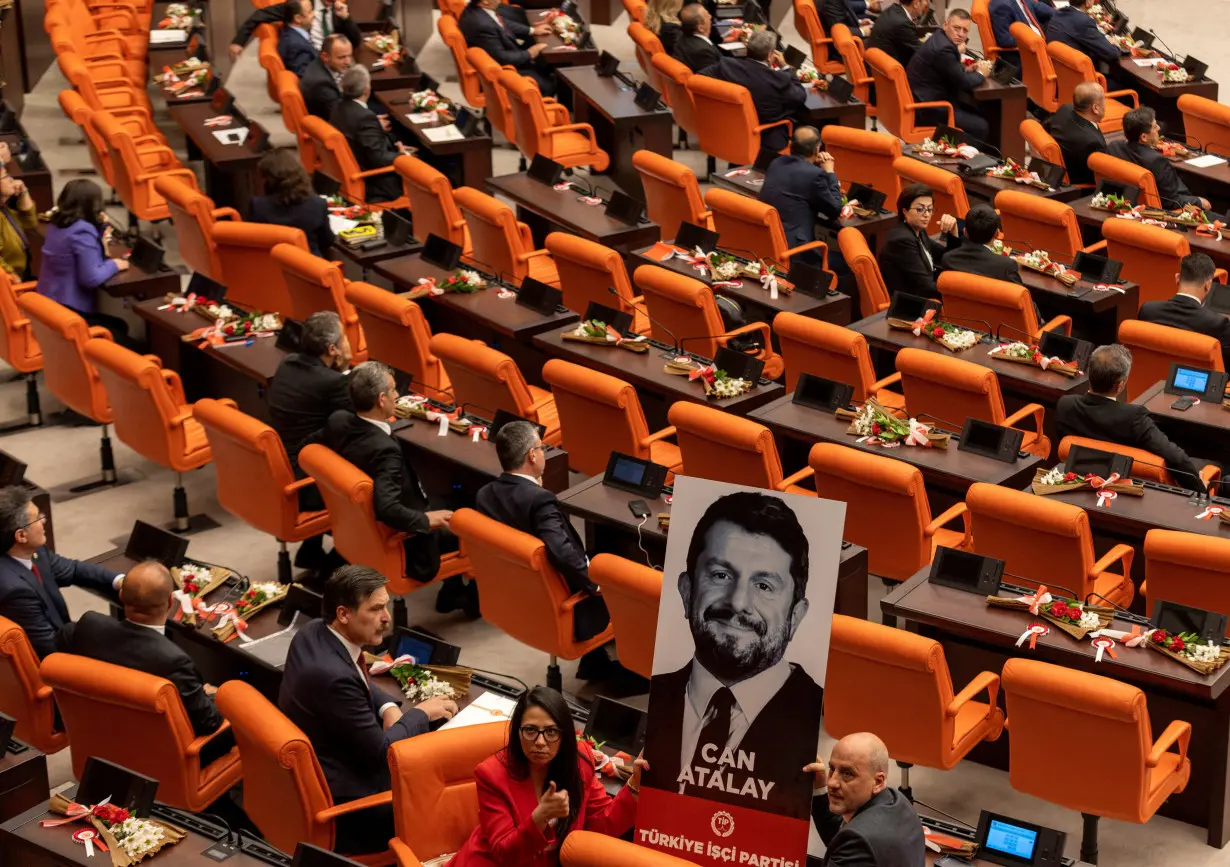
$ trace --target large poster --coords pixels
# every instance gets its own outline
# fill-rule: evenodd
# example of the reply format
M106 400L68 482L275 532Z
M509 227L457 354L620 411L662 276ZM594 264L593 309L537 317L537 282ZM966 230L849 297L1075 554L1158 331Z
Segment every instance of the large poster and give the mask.
M801 867L806 857L813 779L801 769L815 758L821 720L823 690L846 504L687 477L676 477L653 666L645 756L650 767L641 780L636 842L706 865L749 864L761 867Z

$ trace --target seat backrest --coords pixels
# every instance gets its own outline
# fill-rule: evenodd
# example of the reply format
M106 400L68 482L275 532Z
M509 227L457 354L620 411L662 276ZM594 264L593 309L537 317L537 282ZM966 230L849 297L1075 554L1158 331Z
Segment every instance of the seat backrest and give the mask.
M579 830L568 834L560 851L560 867L607 867L617 864L621 867L686 867L690 862L665 852L653 850L624 840L596 832Z
M1048 53L1045 38L1023 22L1016 22L1010 26L1010 31L1017 44L1022 68L1022 80L1026 87L1029 98L1046 110L1052 112L1057 111L1060 106L1058 78Z
M514 360L507 355L486 345L482 341L468 339L449 333L436 333L429 341L430 350L442 361L451 382L456 401L475 407L477 412L486 411L492 413L500 409L524 417L530 417L531 398L525 379Z
M281 269L290 300L292 318L305 320L314 313L323 310L332 310L338 314L352 348L352 356L356 364L367 358L366 342L356 311L346 296L347 280L343 275L340 263L327 261L297 246L280 244L272 249L272 258Z
M303 119L309 115L300 89L298 76L289 71L284 71L277 74L276 84L284 125L295 137L298 144L300 161L309 175L320 169L321 163L314 141L303 131Z
M686 401L677 401L668 409L668 422L677 428L677 441L680 448L686 475L776 491L783 478L779 455L771 432L766 427L748 419L736 416L716 408Z
M846 69L846 77L854 86L854 96L867 105L868 115L875 115L875 107L870 97L870 87L871 77L867 70L864 58L864 45L861 38L852 34L848 26L839 23L832 26L830 36L833 41L833 45Z
M591 302L632 312L631 301L633 294L623 257L615 250L577 235L554 231L545 238L546 249L550 251L559 275L564 306L583 315ZM625 303L621 305L610 293L611 287Z
M1146 613L1151 617L1157 600L1161 599L1230 615L1230 539L1209 537L1205 535L1151 528L1146 534L1144 544L1145 570L1148 592Z
M897 353L896 368L902 375L901 384L910 416L930 415L961 426L966 418L975 418L1000 425L1005 416L1003 401L996 373L987 367L971 362L920 349L908 348Z
M282 269L272 257L272 250L279 245L293 246L309 254L308 241L302 228L245 222L235 223L222 222L215 227L213 235L222 267L222 281L228 288L227 299L246 309L267 312L277 312L293 318L294 310L292 299Z
M432 166L410 155L401 155L394 160L394 168L402 179L414 219L414 232L419 239L424 240L432 233L464 248L468 239L465 222L454 200L452 186L444 175Z
M1019 130L1028 145L1031 155L1042 159L1057 165L1065 165L1061 148L1055 140L1038 121L1030 117L1020 123ZM1035 196L1031 198L1041 198Z
M748 165L754 162L760 148L761 134L754 129L759 125L754 105L747 88L739 85L697 74L688 79L687 88L692 97L697 123L697 133L700 149L706 153L735 165Z
M365 184L363 179L358 177L361 171L348 141L342 133L322 119L308 114L302 120L300 125L304 136L310 140L320 161L320 172L340 184L339 193L354 204L365 204Z
M493 722L433 732L423 736L396 741L387 752L392 784L395 836L406 844L422 862L458 851L479 823L479 809L475 771L479 764L504 749L508 736L508 723Z
M1130 319L1119 323L1118 341L1132 352L1132 365L1124 395L1125 400L1132 401L1156 383L1167 379L1171 362L1181 362L1210 370L1225 371L1219 341L1214 337L1159 324Z
M421 383L431 390L430 395L438 397L437 392L447 392L452 387L442 364L430 351L431 328L421 308L416 302L360 281L348 281L345 291L346 298L353 305L364 333L369 357L382 362L397 370L411 375L415 383Z
M652 58L658 54L664 54L665 50L658 36L641 22L631 21L627 28L627 34L633 43L637 61L643 71L650 80L650 84L662 92L659 86L658 74L652 63Z
M80 314L37 292L22 292L17 299L17 306L29 318L33 332L43 353L43 381L50 392L73 410L101 424L111 424L113 417L102 382L96 369L84 356L84 347L91 336L89 327Z
M440 36L452 55L464 99L470 106L477 108L485 108L485 97L476 71L470 63L466 54L467 48L465 40L454 18L449 15L441 15L437 22L437 28Z
M671 334L692 336L713 335L713 340L689 340L687 349L710 358L716 354L717 342L716 337L724 334L725 329L715 302L712 289L694 278L653 265L641 265L633 274L634 285L643 293L646 306L651 316L651 335L655 340L675 342Z
M215 698L219 710L230 724L244 767L245 811L268 843L287 853L293 853L300 841L332 850L335 842L334 823L317 821L316 814L334 805L333 799L312 745L306 734L250 684L234 678L220 685Z
M1131 684L1074 669L1020 657L1008 659L1002 670L1001 683L1011 725L1009 771L1012 788L1041 798L1052 804L1078 812L1142 821L1147 814L1144 807L1154 773L1145 763L1154 741L1144 692ZM1105 768L1096 787L1074 785L1072 779L1048 766L1048 760L1058 743L1096 743Z
M42 368L43 364L41 350L36 340L29 321L20 312L16 304L17 293L15 280L6 272L0 271L0 357L21 373L33 373Z
M48 754L55 753L67 745L67 736L55 728L55 705L51 689L45 686L39 671L39 660L23 629L11 620L0 616L0 711L16 720L13 736Z
M930 523L931 514L921 472L916 467L899 460L836 444L820 443L813 446L809 456L818 496L846 502L846 511L844 539L867 548L869 555L868 569L872 574L895 580L905 580L931 560L931 542L922 531ZM893 544L883 545L883 528L891 521L894 528Z
M955 717L945 712L953 694L951 678L941 643L923 635L836 613L833 618L826 674L824 728L829 737L840 738L857 732L872 731L882 740L895 761L932 767L943 766L942 756L953 747Z
M983 483L975 483L968 489L966 501L970 513L974 548L977 553L1005 560L1005 570L1015 576L1013 580L1033 584L1052 582L1076 592L1083 601L1094 588L1089 576L1094 564L1094 554L1088 516L1083 508L1055 497L1039 497L1029 492Z
M112 182L112 171L110 151L106 141L89 120L93 110L76 90L66 89L59 93L58 100L64 114L76 124L82 131L92 165L109 186Z
M902 156L901 141L893 135L831 124L820 130L824 148L832 156L841 173L840 178L847 183L855 182L863 184L885 193L887 203L892 206L901 190L900 178L894 168L894 161Z
M215 220L214 214L215 206L212 199L175 177L160 177L155 180L155 188L166 200L174 227L180 255L193 271L220 282L222 278L222 269L212 237Z
M529 252L529 240L524 237L511 207L489 195L469 187L461 187L454 190L454 199L461 212L469 230L475 259L488 264L493 270L510 275L518 282L529 274L529 265L522 257Z
M1230 155L1230 109L1215 100L1193 94L1183 94L1178 97L1177 106L1183 115L1185 134L1195 143L1199 143L1204 150L1224 156Z
M705 195L705 201L713 215L714 226L719 235L729 239L736 238L739 246L754 253L760 258L777 264L783 268L789 268L788 246L779 213L774 207L756 199L714 186Z
M1060 441L1057 456L1059 461L1065 461L1071 448L1075 446L1081 446L1131 457L1133 462L1129 471L1132 477L1169 485L1175 485L1175 479L1166 468L1162 457L1146 450L1110 442L1085 437L1067 436Z
M610 613L621 665L645 677L651 677L659 607L663 584L663 573L630 560L608 553L597 554L591 561L589 570L590 578L600 587Z
M54 690L56 703L72 746L73 774L80 780L88 757L95 756L159 780L158 801L188 810L191 796L199 786L199 757L189 755L186 748L196 738L177 689L168 679L85 657L55 652L44 659L39 670L45 683Z
M1000 48L995 38L989 11L989 0L971 0L970 15L978 31L984 55L993 59L999 54Z
M615 451L648 460L651 451L645 441L649 433L641 405L633 386L615 377L559 359L550 359L543 365L542 376L551 387L560 421L563 447L567 452L570 468L590 476L600 475L605 471L611 452Z
M258 61L260 65L266 72L266 83L268 96L273 101L277 102L278 92L278 81L282 73L288 71L277 49L277 40L269 38L260 38L258 48Z
M672 109L675 121L684 131L693 136L698 136L698 123L693 99L686 84L693 74L687 66L664 52L652 55L651 64L657 72L665 94Z
M853 399L861 403L867 399L869 387L876 381L866 340L863 335L848 328L790 312L781 312L773 320L772 327L780 342L780 353L785 361L786 377L784 382L787 393L795 391L800 374L807 373L850 385L854 388Z
M682 221L686 221L705 228L712 228L713 219L702 197L696 176L689 167L645 148L634 152L632 160L642 182L648 218L659 226L662 240L673 240Z
M1058 254L1061 261L1070 262L1082 248L1080 229L1073 207L1065 203L1015 190L1003 190L996 194L994 204L1000 214L1005 242L1010 247L1020 246L1015 241L1023 241L1035 249Z
M814 0L793 0L793 15L796 32L809 42L813 62L822 73L840 73L844 70L830 53L831 41L825 31Z
M311 444L300 450L299 462L304 471L315 479L330 517L335 548L348 562L373 568L389 578L389 593L406 593L420 584L406 577L402 535L375 519L372 479L354 465L323 445Z
M542 95L536 81L510 68L503 68L499 77L499 83L507 94L515 127L516 145L527 160L531 160L540 152L554 159L555 154L550 131L552 124L546 113Z
M888 290L875 257L872 253L862 233L856 227L850 226L839 230L837 238L839 247L846 264L854 274L859 294L859 308L863 318L889 308L890 300Z
M1132 220L1108 219L1102 223L1102 233L1107 242L1106 256L1122 262L1121 278L1139 284L1140 303L1165 300L1174 294L1175 275L1179 273L1181 260L1191 252L1189 241L1182 234L1157 226L1144 225Z
M1154 208L1160 208L1162 205L1155 178L1149 170L1132 162L1113 156L1108 153L1093 153L1088 156L1088 166L1094 174L1095 181L1110 180L1138 187L1141 191L1138 203ZM1105 222L1124 222L1119 220L1109 220Z
M144 175L145 171L127 130L119 124L111 114L99 107L90 115L88 122L93 125L98 136L107 141L111 158L112 180L116 195L130 211L139 211L141 207L138 197L139 184L135 179ZM158 198L160 203L165 201L159 194Z
M1086 54L1063 43L1052 41L1047 43L1046 50L1052 61L1058 84L1058 92L1061 103L1072 103L1075 87L1082 82L1096 82L1098 78L1091 58Z
M886 130L902 140L912 143L920 142L932 128L915 126L913 112L909 107L914 101L906 77L904 67L895 59L880 49L872 47L866 50L865 59L875 86L878 121Z
M486 107L485 115L496 129L504 135L513 145L517 147L517 137L514 117L508 95L500 81L503 68L484 49L474 46L466 49L467 61L476 72Z
M919 183L924 184L932 190L935 209L932 223L937 224L940 217L946 213L958 219L964 219L970 207L968 198L961 177L954 173L910 157L900 157L894 161L893 167L904 185Z
M458 20L460 15L467 6L466 0L437 0L437 5L444 15L451 16L454 20Z
M643 23L644 16L647 10L647 3L642 0L622 0L622 3L629 16L630 20Z
M987 278L967 272L946 271L940 274L937 284L943 305L944 314L952 317L957 322L981 320L990 324L993 333L1000 333L1001 326L1005 338L1032 343L1036 338L1039 327L1029 289L1023 285Z

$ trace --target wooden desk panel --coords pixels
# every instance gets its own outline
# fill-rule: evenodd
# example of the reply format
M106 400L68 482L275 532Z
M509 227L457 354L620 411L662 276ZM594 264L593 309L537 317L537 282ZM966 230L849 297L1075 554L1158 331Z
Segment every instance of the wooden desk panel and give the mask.
M259 193L261 185L256 169L262 154L249 148L247 144L223 144L212 133L257 124L255 120L244 116L238 106L231 109L232 120L225 125L206 127L204 121L217 115L208 101L196 103L171 105L167 108L171 117L190 140L189 159L198 154L205 164L205 190L218 207L230 206L236 208L242 216L248 216L251 198Z
M1179 397L1164 392L1165 381L1157 383L1131 402L1144 405L1159 428L1191 455L1207 459L1225 459L1230 438L1230 413L1220 403L1203 401L1185 411L1175 410L1170 407Z
M1088 190L1077 186L1067 185L1050 190L1041 190L1028 184L1018 184L1014 180L997 178L989 175L971 176L960 175L969 196L992 203L996 195L1003 190L1011 190L1063 202L1069 202L1088 194ZM953 158L937 158L924 155L915 151L912 145L902 143L902 154L958 175L957 166L963 161Z
M33 747L28 746L22 753L0 752L0 822L5 822L47 800L49 787L45 755ZM0 743L0 750L4 750L4 745Z
M1157 114L1159 122L1172 134L1183 135L1186 130L1182 114L1178 109L1177 98L1184 94L1198 95L1217 102L1218 96L1218 82L1208 79L1196 82L1174 83L1162 83L1154 66L1142 67L1136 65L1131 57L1123 57L1113 71L1120 82L1130 82L1130 88L1137 93L1141 105L1153 108ZM1116 89L1112 80L1110 89Z
M479 189L486 178L492 174L492 141L489 135L480 133L455 141L433 142L425 134L425 129L452 125L452 121L440 121L424 124L411 123L407 114L413 113L408 100L412 88L405 85L399 85L373 94L374 98L400 125L414 136L419 158L433 165L449 177L455 186L468 186Z
M1023 162L1025 157L1025 143L1019 129L1020 124L1026 117L1026 86L1019 81L1004 85L988 78L972 91L972 96L979 105L991 129L990 144L998 147L1002 155Z
M1230 267L1230 242L1217 240L1211 236L1199 234L1194 231L1178 233L1188 241L1192 253L1204 253L1210 256L1219 267ZM1093 196L1089 195L1070 202L1080 224L1093 230L1101 237L1101 225L1108 219L1114 219L1107 211L1095 209L1089 206ZM1165 287L1165 297L1169 297L1172 291L1169 287ZM1141 298L1141 303L1151 299Z

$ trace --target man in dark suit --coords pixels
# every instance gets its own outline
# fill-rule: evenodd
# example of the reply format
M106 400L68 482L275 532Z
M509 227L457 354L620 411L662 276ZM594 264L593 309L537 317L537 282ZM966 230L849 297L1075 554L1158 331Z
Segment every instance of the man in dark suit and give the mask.
M821 139L817 128L802 125L795 130L789 155L780 156L771 163L766 173L759 200L774 207L778 212L790 249L815 240L815 224L817 217L827 220L839 216L842 205L842 195L832 156L820 149ZM797 258L819 267L823 258L813 249L800 254Z
M1088 166L1088 158L1092 153L1106 152L1107 144L1099 125L1105 114L1105 90L1096 82L1083 82L1075 86L1072 104L1064 104L1043 123L1044 127L1060 147L1070 184L1093 184L1095 180L1093 172Z
M919 818L907 797L887 783L889 756L885 745L875 734L864 732L846 736L835 744L827 767L819 758L805 769L815 774L815 796L812 803L812 818L827 850L821 864L829 867L925 867L925 839Z
M413 149L400 142L395 145L389 134L390 123L387 117L378 116L367 106L371 93L370 72L363 66L352 66L342 76L340 89L343 96L335 105L328 121L346 137L360 169L366 171L391 166L395 158L401 153L413 153ZM391 172L365 178L365 198L369 203L392 202L403 195L403 187L400 175Z
M216 734L202 749L200 756L202 767L226 755L236 745L230 729L219 732L224 720L211 698L216 689L206 684L189 655L166 636L165 626L169 610L180 603L172 595L176 588L169 571L158 561L145 561L132 568L125 576L120 592L125 617L122 621L97 612L86 612L79 621L66 623L55 638L55 651L78 655L147 673L170 681L177 689L195 735L201 737Z
M482 48L499 64L514 67L520 74L533 78L544 96L555 96L557 85L552 69L538 58L546 44L535 41L534 37L549 32L549 23L541 22L531 27L517 17L513 8L499 0L471 0L458 19L458 24L468 46Z
M930 5L929 0L909 0L909 2L892 3L876 19L866 43L867 48L876 48L890 55L904 67L908 67L911 59L922 43L919 38L917 23L927 11Z
M1022 23L1031 28L1041 38L1055 11L1054 7L1037 0L990 0L989 11L995 42L1001 48L1013 49L1018 46L1010 31L1011 24ZM1019 52L1009 51L1001 54L1004 59L1015 66L1019 77L1021 67Z
M807 591L809 542L793 511L779 495L742 490L716 499L700 518L690 540L685 569L678 577L678 587L695 650L692 660L675 672L653 675L648 706L659 736L647 742L645 784L660 789L806 820L813 778L803 768L813 760L814 744L819 732L823 691L803 668L786 660L785 654L808 609ZM748 760L737 764L719 762L729 750Z
M1091 355L1088 365L1089 391L1082 395L1066 395L1059 398L1056 410L1056 428L1059 438L1077 436L1106 441L1145 450L1159 456L1173 473L1177 483L1186 489L1204 493L1207 489L1199 476L1200 466L1160 431L1143 405L1131 404L1116 400L1128 381L1132 359L1130 351L1120 344L1098 347Z
M1205 301L1212 287L1213 277L1216 266L1210 257L1202 253L1186 255L1181 262L1181 269L1177 279L1178 290L1174 296L1164 301L1150 301L1141 306L1137 318L1144 321L1181 329L1213 337L1220 342L1224 368L1230 371L1230 318L1204 306Z
M904 188L897 201L899 222L886 233L877 252L877 261L883 278L890 295L899 291L923 297L939 298L936 282L940 263L945 253L956 248L960 242L956 218L949 214L941 214L938 225L944 239L943 245L926 233L934 214L934 201L931 189L924 184L913 184Z
M678 13L682 32L673 52L673 57L685 65L694 73L718 63L722 56L722 51L711 41L712 16L699 2L684 6Z
M286 0L285 7L286 23L278 37L277 50L286 68L297 76L302 76L317 54L317 50L311 39L310 34L316 14L310 0Z
M1045 29L1046 42L1059 42L1077 50L1093 59L1108 64L1112 72L1118 65L1122 52L1102 33L1097 24L1085 10L1098 0L1072 0L1065 8L1055 10Z
M869 34L873 22L868 18L860 18L845 0L823 0L818 6L820 20L826 34L831 35L832 27L836 24L845 24L854 36L865 36Z
M354 46L361 42L362 36L359 25L351 18L346 0L314 0L314 18L307 32L315 50L322 50L324 41L331 33L345 36ZM284 24L293 17L294 12L288 9L288 2L280 2L255 10L239 28L229 48L230 59L234 62L239 58L257 26L263 23Z
M770 59L777 53L778 66L784 66L784 60L776 50L776 34L767 29L754 32L748 39L746 58L722 57L716 64L701 70L701 74L746 87L750 94L761 125L791 119L796 126L810 122L805 106L807 97L806 89L795 79L792 69L776 70L770 66ZM786 126L782 125L762 131L761 146L777 151L784 149L788 140Z
M320 54L306 69L300 80L300 90L308 113L327 121L332 115L333 108L342 100L340 84L343 74L354 65L353 44L342 34L332 34L323 41Z
M56 632L72 619L59 588L77 586L102 591L117 591L122 583L123 575L94 564L67 559L46 548L45 515L41 513L24 487L13 486L0 489L0 542L6 556L0 556L0 615L13 621L24 630L35 652L40 659L53 652Z
M363 648L379 644L391 625L386 577L367 567L349 565L337 570L324 587L321 619L306 624L291 640L278 697L278 708L306 734L315 752L335 804L388 791L391 783L387 755L392 743L428 732L433 721L451 719L458 709L455 701L441 697L430 699L403 713L400 706L404 697L387 694L370 681L361 656ZM388 804L337 817L335 851L350 855L384 851L393 833L393 808Z
M988 61L979 61L975 69L967 70L962 62L972 23L969 13L961 8L950 10L942 28L936 31L915 53L906 68L908 82L916 102L946 101L953 106L955 126L979 141L988 141L990 125L970 100L963 104L962 100L984 81L991 67ZM947 112L943 109L929 108L916 111L916 120L919 125L929 126L947 122Z
M1107 150L1111 155L1131 162L1150 171L1154 176L1162 206L1169 209L1175 209L1187 204L1195 204L1208 211L1210 207L1208 200L1191 193L1172 164L1156 148L1161 138L1155 111L1145 105L1126 112L1123 118L1124 139L1108 143Z
M1001 221L994 208L987 204L980 204L970 208L965 219L966 239L960 246L945 253L941 259L941 269L970 273L991 279L1023 284L1019 266L1010 258L994 252L989 246L1000 230Z

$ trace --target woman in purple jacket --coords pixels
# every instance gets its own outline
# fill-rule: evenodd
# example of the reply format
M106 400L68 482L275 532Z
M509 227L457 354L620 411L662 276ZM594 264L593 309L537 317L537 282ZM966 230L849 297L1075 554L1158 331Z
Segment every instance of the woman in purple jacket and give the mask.
M91 180L77 179L68 182L58 197L56 211L47 230L42 249L42 262L39 274L37 291L80 314L89 325L106 327L118 342L127 343L128 325L121 319L97 311L97 290L117 273L128 269L129 263L125 258L106 258L103 240L107 219L102 210L103 198L101 188Z

